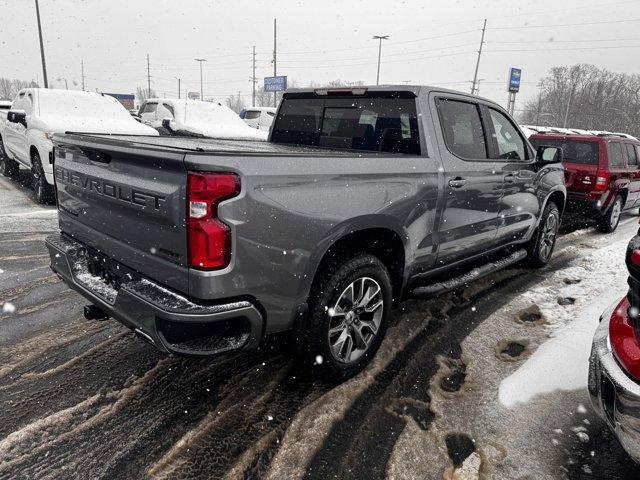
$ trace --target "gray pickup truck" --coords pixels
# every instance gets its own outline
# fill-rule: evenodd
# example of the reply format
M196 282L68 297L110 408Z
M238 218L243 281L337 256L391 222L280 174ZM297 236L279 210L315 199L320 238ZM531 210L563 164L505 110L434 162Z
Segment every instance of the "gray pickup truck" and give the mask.
M87 319L114 318L163 351L181 355L206 356L255 347L269 334L292 330L308 358L344 378L361 370L377 351L389 323L392 307L409 296L429 297L461 286L484 274L525 259L535 266L544 266L551 256L566 197L560 149L542 146L535 152L510 116L494 102L439 88L402 86L290 90L284 94L267 143L168 137L108 136L67 133L55 137L54 170L61 232L46 239L54 272L92 303L84 308Z

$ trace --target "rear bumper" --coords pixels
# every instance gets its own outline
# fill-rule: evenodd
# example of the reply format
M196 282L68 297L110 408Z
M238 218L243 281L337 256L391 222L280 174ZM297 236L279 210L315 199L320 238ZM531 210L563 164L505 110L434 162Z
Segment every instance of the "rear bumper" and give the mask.
M574 213L589 217L595 218L603 214L609 206L610 202L608 193L594 195L592 194L578 194L573 192L569 192L566 207L566 211L570 213Z
M52 270L70 287L124 325L134 330L159 349L166 352L188 356L210 356L231 351L254 348L260 343L264 330L262 316L254 304L246 300L217 303L197 303L148 279L140 278L122 284L117 290L89 272L86 263L86 246L66 235L56 234L46 238L46 245L49 250Z
M594 409L616 435L624 449L636 462L640 463L640 385L630 378L622 369L612 354L609 342L609 323L610 315L612 308L604 314L594 337L590 359L588 387Z

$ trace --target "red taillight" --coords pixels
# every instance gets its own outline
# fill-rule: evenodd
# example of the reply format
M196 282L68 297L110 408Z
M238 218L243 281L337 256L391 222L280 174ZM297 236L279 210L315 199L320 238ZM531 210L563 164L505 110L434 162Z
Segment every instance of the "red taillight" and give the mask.
M610 176L609 171L598 171L595 181L593 191L603 191L607 190L609 182Z
M640 250L637 250L633 249L630 256L630 261L631 265L638 267L640 267Z
M640 345L636 336L632 321L629 317L629 303L626 296L618 305L612 314L610 319L609 330L610 342L614 356L629 375L636 379L640 379Z
M240 183L239 178L236 174L228 173L189 173L188 177L187 200L187 211L189 262L190 267L201 270L213 270L225 268L229 264L231 256L231 228L217 218L217 207L220 202L238 195L240 191Z

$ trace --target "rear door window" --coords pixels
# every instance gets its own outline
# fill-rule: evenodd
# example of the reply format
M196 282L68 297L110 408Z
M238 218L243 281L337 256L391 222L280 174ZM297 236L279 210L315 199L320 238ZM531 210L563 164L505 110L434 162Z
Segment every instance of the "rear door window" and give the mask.
M304 98L285 98L276 118L272 133L272 142L331 148L421 155L415 98L341 98L331 97L326 99Z
M437 102L437 107L440 119L443 134L446 145L450 152L459 157L465 159L488 159L484 130L481 119L478 105L474 103L449 99L444 99L440 98Z
M624 166L624 159L622 147L622 144L618 142L611 142L608 144L609 162L609 166Z
M637 166L638 164L638 157L637 153L636 146L635 146L631 144L626 144L627 156L627 162L629 166Z
M559 148L563 149L564 161L568 163L586 164L597 165L599 162L599 146L597 142L578 141L568 140L561 141L557 140L548 140L543 138L541 139L531 139L531 143L536 150L540 146L547 146Z
M143 113L155 113L157 108L157 103L146 103L142 112Z

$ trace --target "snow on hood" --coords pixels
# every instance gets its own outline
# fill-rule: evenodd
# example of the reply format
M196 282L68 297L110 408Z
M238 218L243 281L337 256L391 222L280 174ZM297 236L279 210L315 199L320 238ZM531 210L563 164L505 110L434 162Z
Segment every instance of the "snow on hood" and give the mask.
M69 131L88 133L125 134L140 135L158 135L156 130L136 121L124 107L115 98L95 93L70 90L42 89L34 89L33 93L37 98L35 114L29 116L30 127L34 127L47 132L62 133Z

